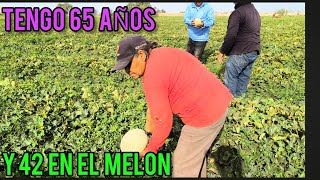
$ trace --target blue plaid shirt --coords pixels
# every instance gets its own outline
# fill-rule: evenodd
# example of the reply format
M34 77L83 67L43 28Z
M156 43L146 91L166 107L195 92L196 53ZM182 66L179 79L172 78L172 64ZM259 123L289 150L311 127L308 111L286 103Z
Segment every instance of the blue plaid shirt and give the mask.
M187 8L185 13L184 16L184 23L188 25L188 33L190 38L194 41L208 41L209 37L210 28L215 24L214 10L213 9L208 3L203 3L197 10L197 6L194 4L196 3L191 3ZM204 22L204 26L202 28L198 28L194 27L191 25L192 21L194 18L198 18L202 20Z

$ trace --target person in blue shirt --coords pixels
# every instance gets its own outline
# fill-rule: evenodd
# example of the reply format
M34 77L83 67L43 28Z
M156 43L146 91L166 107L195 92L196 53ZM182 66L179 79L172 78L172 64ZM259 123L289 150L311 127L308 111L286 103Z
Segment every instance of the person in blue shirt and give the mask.
M215 24L214 10L213 9L208 3L200 2L192 2L187 8L184 15L184 23L188 25L188 30L189 40L187 44L187 51L192 54L201 61L202 61L202 56L204 52L205 47L208 41L209 37L210 28ZM196 18L201 19L200 23L197 23L195 20Z

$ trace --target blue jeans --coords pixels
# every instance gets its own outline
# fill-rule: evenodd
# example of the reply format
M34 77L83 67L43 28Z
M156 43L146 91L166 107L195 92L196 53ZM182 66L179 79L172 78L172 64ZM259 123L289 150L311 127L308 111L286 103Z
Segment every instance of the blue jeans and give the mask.
M204 53L204 51L207 41L193 41L193 40L189 38L189 40L187 44L187 52L191 53L193 55L201 61L202 56Z
M226 63L226 65L224 77L224 82L234 97L238 97L247 92L247 86L250 80L250 77L253 64L257 58L258 56L257 51L254 51L249 53L238 55L230 55Z

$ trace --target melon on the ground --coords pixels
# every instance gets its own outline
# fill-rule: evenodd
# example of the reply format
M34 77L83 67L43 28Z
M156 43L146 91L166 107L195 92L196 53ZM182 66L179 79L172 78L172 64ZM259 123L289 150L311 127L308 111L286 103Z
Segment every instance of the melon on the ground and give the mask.
M120 144L120 148L122 152L139 152L139 153L143 151L147 145L148 141L148 137L145 131L141 129L131 129L123 136Z

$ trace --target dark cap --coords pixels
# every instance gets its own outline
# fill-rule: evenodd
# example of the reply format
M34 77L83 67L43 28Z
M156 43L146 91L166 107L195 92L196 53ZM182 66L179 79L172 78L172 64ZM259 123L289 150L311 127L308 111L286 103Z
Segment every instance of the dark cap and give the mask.
M115 66L111 69L112 72L123 69L124 68L132 61L133 57L136 53L138 49L140 49L146 45L147 45L147 41L144 37L140 36L129 36L120 40L118 44L117 51L117 62Z

